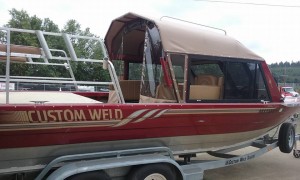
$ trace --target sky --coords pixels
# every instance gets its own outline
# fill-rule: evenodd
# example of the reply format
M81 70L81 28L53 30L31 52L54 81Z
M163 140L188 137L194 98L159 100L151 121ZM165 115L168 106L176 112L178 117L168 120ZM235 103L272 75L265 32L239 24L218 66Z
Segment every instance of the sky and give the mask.
M228 36L235 38L251 50L266 60L268 64L283 61L300 61L300 0L224 0L220 1L206 0L105 0L46 0L0 0L0 26L6 24L10 18L9 11L13 8L20 10L25 10L31 16L36 15L40 18L49 18L62 29L64 25L68 20L73 19L77 20L81 25L82 29L89 27L92 33L104 38L107 31L112 20L128 12L132 12L143 15L159 18L163 16L169 16L223 29L226 30ZM268 5L254 5L252 4L270 4ZM238 3L223 3L225 2L240 2Z

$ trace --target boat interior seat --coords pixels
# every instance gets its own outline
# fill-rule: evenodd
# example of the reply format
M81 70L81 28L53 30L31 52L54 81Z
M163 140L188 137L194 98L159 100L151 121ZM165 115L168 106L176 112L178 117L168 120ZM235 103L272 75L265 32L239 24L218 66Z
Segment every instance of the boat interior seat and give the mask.
M159 83L156 88L156 92L155 97L157 99L173 100L176 100L175 93L174 95L173 87L168 86L165 81L163 77L161 77L161 79Z
M198 85L210 85L214 86L218 85L218 77L217 77L213 75L199 75L195 77L195 84Z
M201 85L190 85L190 94L189 99L192 100L215 100L220 99L220 93L221 91L219 86Z
M218 78L218 85L220 88L220 99L223 99L224 89L224 78L225 77L221 76L219 77Z
M139 80L121 80L119 81L120 85L123 95L125 101L136 102L138 102L140 98L140 87L141 81ZM113 92L114 90L113 84L109 86L110 91L109 94L109 98L108 102L111 103L117 103L117 97L115 93Z
M194 85L190 85L190 99L195 99L197 100L202 99L211 100L222 99L223 97L223 91L224 77L219 77L212 75L200 75L195 78L195 83Z
M12 55L10 58L11 61L20 62L26 62L27 60L27 59L24 54L29 55L42 55L42 51L41 48L31 46L15 45L11 44L13 45L10 45L10 49L11 53L18 54L19 54L19 56L15 55ZM7 49L7 45L3 44L0 44L0 60L5 60L7 59L6 55ZM22 55L23 53L23 57Z
M176 99L174 93L173 94L173 89L163 83L161 85L160 83L157 87L156 94L156 98L159 99L175 100Z

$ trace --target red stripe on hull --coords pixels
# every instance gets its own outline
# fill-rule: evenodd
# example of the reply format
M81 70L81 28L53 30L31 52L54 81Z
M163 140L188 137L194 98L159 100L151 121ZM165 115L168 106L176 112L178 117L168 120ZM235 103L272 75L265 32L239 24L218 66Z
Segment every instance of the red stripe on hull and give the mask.
M87 110L120 109L123 115L114 115L107 111L99 111L106 114L108 121L118 121L118 123L127 120L123 125L118 127L112 124L107 125L103 124L99 125L97 123L104 123L103 119L99 116L99 121L86 119L82 122L68 121L61 120L55 124L47 123L36 123L39 121L34 119L35 126L31 126L26 130L20 129L29 123L24 123L10 124L0 116L1 127L0 136L0 148L29 147L51 145L107 141L154 138L178 136L204 135L234 133L251 131L273 127L285 120L287 115L292 113L292 109L286 109L278 104L274 105L250 104L233 104L212 105L208 104L202 105L197 104L183 105L174 104L162 105L151 105L132 104L128 105L108 105L86 106L34 106L23 106L17 107L9 106L5 107L5 111L1 111L2 115L11 112L15 112L17 108L19 111L29 111L33 115L37 111L50 111L71 109L72 111L65 112L61 111L61 116L74 117L74 111L80 115L81 110L86 114L82 117L88 118L90 112ZM108 116L114 118L117 116L122 116L122 120L114 119L109 120ZM35 115L34 118L42 118L42 113L39 115ZM12 129L2 129L9 124ZM147 116L147 113L149 117L143 120L142 117ZM33 117L28 118L25 113L26 118L30 120ZM91 122L95 124L86 125ZM73 123L77 123L76 127ZM13 119L8 120L13 121Z

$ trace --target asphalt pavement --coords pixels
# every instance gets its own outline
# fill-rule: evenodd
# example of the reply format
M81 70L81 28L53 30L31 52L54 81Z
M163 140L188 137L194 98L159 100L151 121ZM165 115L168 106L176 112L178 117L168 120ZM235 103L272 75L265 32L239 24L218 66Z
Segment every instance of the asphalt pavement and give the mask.
M300 158L294 158L293 153L285 154L280 152L279 148L276 148L260 157L243 163L227 167L205 171L204 176L204 180L300 180ZM298 119L298 125L296 131L296 133L300 134L300 123ZM300 143L298 140L297 146L300 151ZM247 149L243 149L242 151L247 151Z

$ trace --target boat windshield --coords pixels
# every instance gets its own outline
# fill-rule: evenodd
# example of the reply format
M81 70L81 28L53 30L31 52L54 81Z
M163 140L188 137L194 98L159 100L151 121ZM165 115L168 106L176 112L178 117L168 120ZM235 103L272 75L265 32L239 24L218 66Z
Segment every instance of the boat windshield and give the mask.
M120 83L121 87L126 83L126 88L121 88L126 102L153 103L189 103L212 102L252 102L271 101L271 97L267 85L264 73L262 67L264 61L259 57L251 53L237 42L227 37L205 33L204 32L182 27L168 22L145 19L139 17L129 20L123 16L121 22L117 21L113 23L111 29L116 27L119 31L111 31L107 36L107 44L112 58L117 57L124 62L124 69ZM141 79L139 79L137 73L134 69L141 69ZM195 40L194 36L187 36L187 32L197 35L198 41ZM130 93L134 93L132 89L139 89L131 96L135 98L127 98ZM220 47L223 42L224 46Z
M147 26L145 36L144 50L143 65L142 76L141 91L140 102L177 102L173 90L172 84L170 82L166 82L166 76L170 77L168 69L168 65L165 59L162 59L162 51L161 42L159 34L157 27L153 26ZM158 93L162 88L164 93Z
M189 79L189 96L188 101L193 102L217 101L222 102L258 102L262 100L270 100L269 94L267 90L259 62L247 61L246 60L242 61L234 60L227 58L222 59L218 60L212 57L192 57L189 62L190 62Z
M184 55L168 53L167 60L161 57L159 65L153 58L151 47L148 43L148 37L145 44L145 52L142 77L143 76L140 102L189 102L193 103L206 102L259 102L262 100L269 101L270 99L265 80L259 62L249 61L244 60L242 61L233 60L228 58L216 59L211 57Z
M140 102L146 103L163 102L167 103L178 102L189 102L193 103L198 102L259 102L262 100L269 102L270 98L262 71L259 62L249 61L246 60L240 61L228 58L219 58L190 55L182 55L174 53L168 53L165 59L154 55L155 51L151 42L151 38L146 32L144 59L142 74L142 82Z

